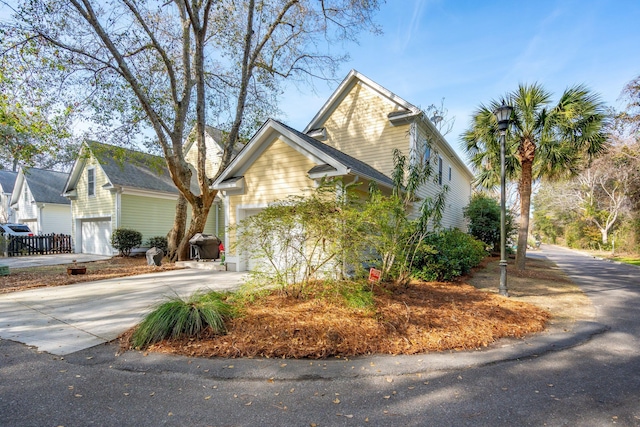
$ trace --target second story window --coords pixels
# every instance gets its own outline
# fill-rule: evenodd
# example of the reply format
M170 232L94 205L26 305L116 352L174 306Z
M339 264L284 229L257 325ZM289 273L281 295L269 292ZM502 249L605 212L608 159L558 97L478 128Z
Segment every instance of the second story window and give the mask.
M90 167L87 171L88 196L94 196L95 194L95 169Z
M451 181L452 177L452 170L451 166L449 166L448 171L448 180Z
M425 139L424 143L423 162L423 164L427 164L429 162L431 155L431 148L430 148Z
M441 185L442 185L443 175L443 160L440 156L438 159L438 184Z

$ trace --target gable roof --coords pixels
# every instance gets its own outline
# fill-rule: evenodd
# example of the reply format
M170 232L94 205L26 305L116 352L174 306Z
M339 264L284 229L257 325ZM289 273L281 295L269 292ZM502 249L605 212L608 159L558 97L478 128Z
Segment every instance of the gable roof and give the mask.
M213 127L205 124L205 134L211 137L212 140L219 146L221 150L224 148L222 142L224 135L222 130ZM196 137L192 137L196 130L195 125L194 127L186 138L186 142L183 148L183 153L188 153L196 141Z
M16 172L4 170L0 170L0 192L8 194L11 194L13 190L18 173Z
M386 186L392 187L393 185L391 178L369 165L333 147L323 143L280 122L273 120L277 123L297 136L316 149L323 152L346 167L352 174L358 175L375 181ZM316 167L311 170L316 169L332 165L324 164Z
M25 181L30 189L32 197L36 203L67 204L71 204L67 198L62 195L69 173L35 168L22 168L19 173L17 178L12 197L12 205L16 204L17 202Z
M420 108L397 95L357 71L352 69L346 77L333 93L306 127L303 132L306 134L312 134L320 131L324 123L345 98L354 86L358 84L364 84L384 98L385 98L396 105L395 110L389 113L387 117L394 124L408 123L414 121L422 123L435 138L440 141L443 150L461 169L471 180L473 177L473 173L447 141L430 119L424 114Z
M346 77L336 89L303 131L305 134L314 130L319 129L326 120L340 104L355 85L361 83L366 85L383 97L396 104L396 110L389 115L406 118L421 115L421 109L410 103L377 83L357 71L352 69Z
M269 118L223 172L213 183L213 187L222 188L221 184L236 182L267 147L273 141L272 137L274 133L283 137L285 141L295 149L314 161L318 165L314 167L307 173L320 176L331 175L329 176L352 174L374 181L389 188L394 184L389 177L363 162L273 119Z
M169 174L164 158L146 153L93 141L85 141L64 188L64 194L75 188L82 172L91 154L94 156L107 176L111 185L115 187L123 187L174 194L179 193Z
M130 187L162 192L179 193L170 176L163 157L124 148L96 142L89 142L88 144L94 156L114 186Z

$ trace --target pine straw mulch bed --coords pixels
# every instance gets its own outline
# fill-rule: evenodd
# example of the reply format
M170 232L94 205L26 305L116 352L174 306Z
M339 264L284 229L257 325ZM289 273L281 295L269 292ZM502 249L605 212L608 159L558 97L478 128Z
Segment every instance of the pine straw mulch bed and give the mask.
M180 268L171 263L164 263L160 266L148 266L145 256L135 256L131 257L116 257L106 260L77 264L87 267L86 274L78 275L67 275L67 266L71 268L72 264L55 265L23 268L11 268L9 276L0 276L0 293L14 292L33 288L59 286L135 275L172 270Z
M244 306L243 315L229 321L227 335L205 334L199 338L188 338L163 341L149 347L148 351L199 357L233 357L324 358L332 356L348 356L374 354L412 354L448 350L466 350L484 347L503 337L520 337L543 330L551 314L533 305L504 298L492 293L485 292L463 283L438 283L414 282L405 287L394 288L389 285L375 287L376 308L370 311L349 308L335 298L316 298L296 299L275 291ZM130 333L122 337L122 343L126 348Z

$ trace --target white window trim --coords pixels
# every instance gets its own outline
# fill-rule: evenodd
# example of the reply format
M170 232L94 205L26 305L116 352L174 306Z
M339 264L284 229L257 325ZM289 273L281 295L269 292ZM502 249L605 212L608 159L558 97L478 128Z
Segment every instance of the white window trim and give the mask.
M96 197L96 171L95 173L96 168L94 166L87 168L87 196L90 197ZM93 178L93 182L90 181L89 176L89 172L92 171ZM91 193L91 186L93 187L92 190L93 190Z

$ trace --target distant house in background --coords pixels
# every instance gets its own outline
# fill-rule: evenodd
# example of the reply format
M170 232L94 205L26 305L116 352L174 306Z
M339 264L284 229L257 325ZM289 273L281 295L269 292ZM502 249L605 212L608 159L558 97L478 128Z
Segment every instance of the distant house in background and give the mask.
M18 173L12 171L0 170L0 222L5 223L15 222L15 215L13 210L10 205L12 193Z
M222 131L210 126L205 126L205 142L206 150L205 173L210 179L217 173L221 162L222 155L224 150L223 141L224 136ZM196 142L195 133L192 131L185 142L184 147L185 158L188 163L196 168L198 157L198 147ZM239 150L234 150L232 155L235 156Z
M11 198L11 207L15 212L15 222L27 224L34 234L71 234L71 208L70 201L61 195L68 177L68 173L34 168L21 168L17 176Z
M97 142L85 142L82 147L64 188L64 195L71 200L71 222L75 252L92 254L113 255L117 253L110 244L112 231L119 228L135 229L143 234L143 246L149 238L167 235L174 223L175 208L179 193L169 174L164 158L140 152ZM204 233L216 234L224 230L218 216L218 208L213 206Z

